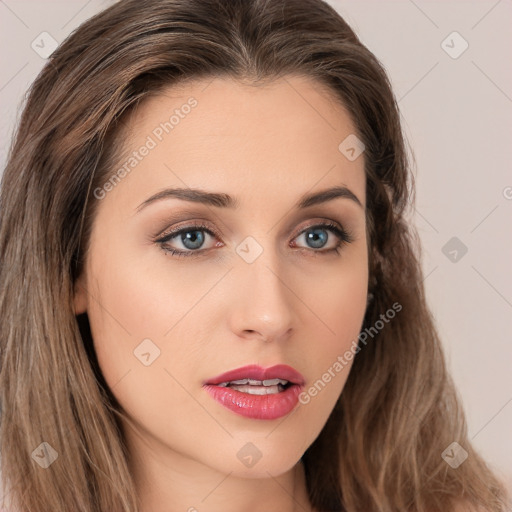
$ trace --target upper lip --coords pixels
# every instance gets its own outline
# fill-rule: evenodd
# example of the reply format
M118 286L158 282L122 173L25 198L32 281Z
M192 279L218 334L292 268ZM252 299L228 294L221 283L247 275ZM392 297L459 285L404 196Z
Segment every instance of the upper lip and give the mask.
M210 384L215 385L236 380L244 379L246 378L260 381L279 378L280 379L286 380L294 384L304 385L304 377L295 369L287 365L280 364L266 368L266 369L258 365L252 364L223 373L204 382L204 384Z

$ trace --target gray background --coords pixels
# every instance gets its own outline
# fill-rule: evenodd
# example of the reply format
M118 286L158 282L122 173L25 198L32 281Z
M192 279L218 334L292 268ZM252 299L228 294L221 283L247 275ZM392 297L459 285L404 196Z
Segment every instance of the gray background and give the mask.
M512 345L512 276L509 270L512 259L511 215L512 211L512 66L512 0L470 1L340 1L330 0L332 4L387 68L398 100L404 128L416 159L417 205L411 221L417 226L424 247L423 264L428 298L444 343L451 370L463 400L469 423L469 434L474 444L512 488ZM0 47L1 63L0 88L0 161L3 170L8 146L25 92L44 64L44 52L51 49L51 37L59 43L83 21L113 2L96 0L42 1L0 0Z

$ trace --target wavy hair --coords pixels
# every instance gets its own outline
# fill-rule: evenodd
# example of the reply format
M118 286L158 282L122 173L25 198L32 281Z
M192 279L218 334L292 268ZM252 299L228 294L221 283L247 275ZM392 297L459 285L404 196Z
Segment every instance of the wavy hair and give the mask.
M364 317L363 328L371 327L395 301L404 309L357 354L342 394L319 436L302 456L311 504L320 511L436 512L453 510L458 501L493 512L504 512L506 497L503 487L469 443L461 405L446 369L439 338L425 299L418 235L406 217L414 202L414 185L405 138L401 129L398 106L383 66L332 7L318 0L121 0L83 24L56 49L31 87L10 151L0 194L0 435L3 486L16 511L93 512L140 510L120 421L123 413L101 375L94 353L86 315L75 316L73 304L74 285L83 267L97 201L92 192L111 175L121 147L119 134L123 117L148 96L174 84L210 77L225 77L257 85L293 74L313 78L346 108L365 146L366 208L371 301ZM43 472L29 456L44 441L58 449L59 462ZM442 459L441 454L455 440L469 453L469 458L455 470Z

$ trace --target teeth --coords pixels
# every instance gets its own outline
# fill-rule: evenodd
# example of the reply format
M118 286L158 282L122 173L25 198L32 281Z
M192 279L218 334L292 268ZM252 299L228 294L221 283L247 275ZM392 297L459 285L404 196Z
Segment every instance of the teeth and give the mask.
M246 379L232 380L234 381L224 382L217 385L223 387L230 385L233 387L236 386L244 386L248 385L255 386L266 386L270 387L271 386L283 385L289 384L287 380L276 378L275 379L257 380L245 378Z
M261 386L241 385L236 386L231 386L231 388L244 393L255 395L259 395L276 394L282 391L282 387L278 385L270 386Z
M263 381L263 385L265 386L269 386L278 385L276 384L286 385L288 382L289 381L277 378L275 379L268 379Z
M262 385L262 381L245 378L246 379L242 379L230 381L230 384L235 385L243 385L247 384L254 385Z

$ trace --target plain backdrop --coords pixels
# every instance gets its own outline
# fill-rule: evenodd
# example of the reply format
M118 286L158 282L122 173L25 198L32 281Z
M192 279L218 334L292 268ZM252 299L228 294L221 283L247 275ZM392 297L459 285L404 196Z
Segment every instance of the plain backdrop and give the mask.
M468 420L470 437L475 446L512 488L512 278L510 270L512 259L511 217L512 213L512 0L458 1L407 0L385 1L329 1L333 5L385 67L391 80L401 112L404 129L415 156L414 172L417 190L417 200L413 218L424 247L422 262L428 299L444 344L451 371L462 398ZM52 38L59 43L83 21L113 2L96 0L40 1L0 0L0 49L1 63L0 86L0 162L3 170L10 140L24 95L45 62L42 47L50 48Z

